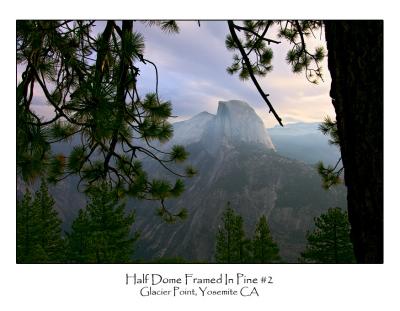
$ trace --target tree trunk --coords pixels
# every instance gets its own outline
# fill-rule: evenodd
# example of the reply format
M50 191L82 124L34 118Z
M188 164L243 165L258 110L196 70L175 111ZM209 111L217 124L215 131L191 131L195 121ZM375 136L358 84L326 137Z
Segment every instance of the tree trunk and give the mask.
M358 263L383 263L383 257L383 21L326 21L325 28L328 52L328 65L332 80L330 95L335 108L343 163L345 170L345 182L348 192L348 211L351 228L351 237L354 247L355 255Z

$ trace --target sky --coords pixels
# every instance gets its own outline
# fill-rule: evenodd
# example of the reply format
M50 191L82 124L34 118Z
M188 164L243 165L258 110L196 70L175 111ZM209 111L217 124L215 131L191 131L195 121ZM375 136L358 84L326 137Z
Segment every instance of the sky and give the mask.
M273 115L268 113L268 108L251 81L241 81L237 75L229 75L225 69L231 65L233 53L225 48L225 38L229 31L226 21L201 21L200 28L197 21L177 21L180 29L179 34L170 34L163 32L160 28L147 26L141 22L134 22L134 30L142 34L145 40L145 47L144 56L156 64L158 69L159 79L158 91L161 99L171 101L175 118L171 118L171 122L185 120L203 111L215 114L217 110L219 101L225 101L234 99L243 100L252 106L268 128L274 127L278 124ZM326 115L335 116L334 110L329 96L330 78L325 57L323 65L324 81L316 85L309 83L303 73L295 74L285 60L286 54L290 47L289 43L283 40L279 45L271 44L274 54L272 62L273 70L266 77L258 79L266 94L270 94L269 99L285 124L296 122L322 122ZM151 64L146 65L139 63L140 73L138 80L138 90L141 95L155 91L156 81L154 68ZM45 102L43 94L36 90L32 109L42 116L50 118L54 114L51 107L43 104ZM310 47L325 46L325 41L323 37L317 39L311 38L307 43ZM101 32L105 25L105 21L98 21L93 29L95 33ZM277 36L277 29L271 28L269 38L281 41ZM17 78L19 81L23 67L17 67Z
M179 116L174 120L183 120L203 111L216 113L219 101L234 99L244 100L251 105L263 120L266 127L270 128L278 124L273 115L268 113L268 108L251 81L242 82L237 75L230 75L226 72L226 68L231 65L233 53L225 48L225 38L229 31L226 21L201 21L200 26L194 21L181 21L177 23L180 28L180 34L166 34L156 27L147 27L141 23L134 23L135 30L143 34L145 38L145 57L151 60L157 64L159 73L159 93L162 99L172 101L174 115ZM304 73L294 74L285 60L286 54L290 47L289 43L283 42L278 45L271 45L275 56L272 61L273 71L259 81L266 93L270 94L269 99L278 113L283 118L283 123L304 122L321 122L326 115L335 116L329 95L330 79L326 58L323 64L324 81L315 86L306 80ZM144 92L155 91L155 74L152 65L140 66L141 76L138 80L138 89ZM310 46L325 46L325 41L322 36L322 40L313 38L309 41ZM276 38L277 30L272 28L271 37Z

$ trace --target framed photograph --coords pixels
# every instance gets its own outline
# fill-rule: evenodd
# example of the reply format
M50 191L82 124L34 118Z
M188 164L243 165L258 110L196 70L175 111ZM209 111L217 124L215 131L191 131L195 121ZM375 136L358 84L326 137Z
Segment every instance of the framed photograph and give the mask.
M114 308L144 307L184 309L188 304L199 310L225 305L232 309L268 307L318 310L333 290L345 293L326 308L344 308L357 305L352 299L366 299L361 304L365 310L376 309L379 300L367 295L387 280L389 258L384 241L384 104L384 19L326 18L249 18L245 15L226 18L167 15L163 18L129 17L127 13L116 19L79 17L70 19L32 16L15 18L16 54L16 144L14 248L13 269L15 275L26 275L18 287L32 299L15 302L21 308L49 310L63 297L57 290L69 288L74 299L66 303L65 309L95 307L100 310ZM38 301L39 289L49 289L49 302ZM42 282L36 289L31 287L36 281Z

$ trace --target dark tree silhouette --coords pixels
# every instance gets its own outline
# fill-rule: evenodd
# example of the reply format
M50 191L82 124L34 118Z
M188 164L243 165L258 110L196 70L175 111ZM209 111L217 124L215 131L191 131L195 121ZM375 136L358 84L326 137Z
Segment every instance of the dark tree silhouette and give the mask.
M126 263L130 262L133 252L134 243L139 234L132 233L132 228L135 218L133 213L125 214L125 204L120 202L117 194L117 190L113 189L108 185L103 184L91 188L88 194L89 202L84 210L80 210L78 216L74 221L72 225L72 231L68 235L68 257L70 261L77 263Z
M351 227L351 236L354 246L357 263L383 263L383 258L383 21L277 21L280 37L286 39L293 45L286 57L294 72L304 71L307 79L315 84L322 79L320 63L326 53L319 47L313 53L307 49L306 38L324 27L329 55L328 65L332 80L330 95L336 112L337 128L344 171L344 178L348 193L348 210ZM241 79L251 78L261 96L278 121L282 126L282 120L274 109L265 92L260 86L256 76L264 76L267 71L271 53L267 51L267 57L262 57L267 50L261 45L280 43L266 37L273 21L245 21L241 27L232 21L227 21L230 33L226 43L228 49L238 50L240 54L234 54L233 64L227 71L233 73L240 71ZM243 33L242 37L238 37L238 32Z
M236 214L234 210L230 206L228 201L227 207L222 216L222 225L218 229L216 240L216 249L215 258L217 263L242 263L246 261L249 256L245 253L249 248L248 246L249 242L245 238L243 227L243 220L241 216Z
M17 201L16 220L16 234L17 242L16 249L17 263L26 263L33 262L37 256L33 255L35 251L36 242L36 238L35 234L37 231L36 225L34 221L34 215L32 207L32 199L31 195L28 190L23 196L22 200Z
M279 249L277 245L274 241L271 235L266 217L263 214L260 218L256 226L255 232L253 238L252 245L253 243L253 261L256 263L266 263L277 262L280 258L279 253Z
M61 222L54 207L54 201L48 193L47 184L42 180L40 188L35 194L33 201L29 192L26 192L22 200L17 203L17 263L56 263L61 262L65 259L64 246L64 242L61 235Z
M316 227L313 232L307 234L308 245L305 251L301 255L300 262L321 263L354 263L355 260L353 248L350 238L350 226L347 213L342 212L340 208L330 208L326 214L323 214L319 217L314 219Z
M327 46L329 55L328 64L332 80L330 95L335 108L343 165L345 169L344 177L348 192L348 211L350 223L352 228L351 233L357 262L364 263L383 263L383 257L383 21L329 21L325 23Z

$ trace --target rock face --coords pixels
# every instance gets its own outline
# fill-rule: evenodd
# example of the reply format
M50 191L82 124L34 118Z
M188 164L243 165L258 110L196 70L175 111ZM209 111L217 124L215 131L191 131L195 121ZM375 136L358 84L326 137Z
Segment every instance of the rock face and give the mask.
M218 107L217 116L210 122L209 126L205 132L203 138L207 143L209 151L214 152L221 147L226 147L231 145L240 143L259 144L264 146L268 149L275 149L268 134L266 133L263 122L255 112L253 108L243 101L236 100L226 101L227 102L220 101Z
M175 144L181 144L186 145L191 143L195 143L201 140L204 133L205 129L207 129L208 123L215 119L215 115L209 113L204 111L191 118L189 121L184 121L178 122L173 124L174 128L174 135L172 141L169 142L168 145Z
M277 154L269 136L264 127L262 121L247 103L236 101L219 102L218 111L216 117L207 113L202 113L189 120L175 124L175 135L171 143L184 144L191 155L189 161L199 170L199 175L185 182L187 191L177 199L167 202L168 207L174 211L184 207L188 210L188 218L180 224L166 224L154 215L154 206L141 202L131 203L137 212L136 224L141 236L136 255L138 258L181 257L192 260L214 261L215 238L227 201L243 217L245 229L248 237L252 236L258 218L263 214L267 216L272 234L279 244L282 258L289 262L296 262L300 252L305 248L305 233L313 227L313 217L318 216L332 206L345 206L345 194L343 189L328 193L321 188L321 181L314 168L304 163L286 158ZM154 174L161 173L150 165L149 170Z
M264 146L268 149L276 150L270 137L266 131L262 120L256 113L253 108L245 102L238 100L232 100L228 101L219 101L218 106L217 115L213 115L207 112L202 112L189 120L180 122L174 123L174 136L168 145L177 144L187 145L202 141L204 146L209 152L214 153L221 147L228 147L240 143L259 144Z

